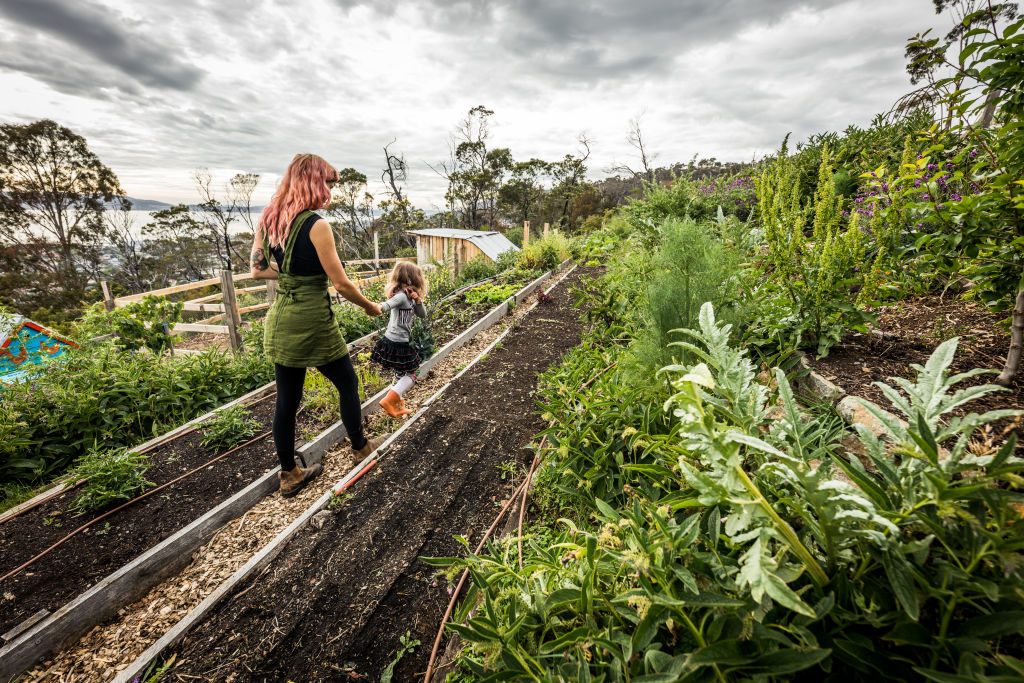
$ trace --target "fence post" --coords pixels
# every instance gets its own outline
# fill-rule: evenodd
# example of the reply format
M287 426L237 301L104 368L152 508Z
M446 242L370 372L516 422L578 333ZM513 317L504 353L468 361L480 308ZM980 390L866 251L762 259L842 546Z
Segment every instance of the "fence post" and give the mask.
M524 221L523 236L522 244L524 248L528 245L530 236L530 221Z
M101 281L100 283L104 299L104 304L107 311L112 311L115 307L115 303L109 289L108 283L105 281Z
M241 324L241 320L231 270L219 270L222 290L222 299L225 310L225 318L229 331L229 343L232 350L237 351L241 349L242 343L239 329Z
M272 279L268 279L266 282L267 294L268 302L272 304L276 300L277 280Z
M380 268L379 251L379 233L376 231L374 231L374 267L375 271L379 272Z
M543 235L545 239L547 239L549 235L549 223L545 221L544 226Z

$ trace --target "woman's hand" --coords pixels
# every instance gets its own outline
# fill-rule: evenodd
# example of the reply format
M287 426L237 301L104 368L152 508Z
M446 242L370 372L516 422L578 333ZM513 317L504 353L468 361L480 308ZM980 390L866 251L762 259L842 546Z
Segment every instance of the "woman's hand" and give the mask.
M367 315L371 317L374 317L382 315L382 310L380 305L373 302L367 302L368 305L362 306Z

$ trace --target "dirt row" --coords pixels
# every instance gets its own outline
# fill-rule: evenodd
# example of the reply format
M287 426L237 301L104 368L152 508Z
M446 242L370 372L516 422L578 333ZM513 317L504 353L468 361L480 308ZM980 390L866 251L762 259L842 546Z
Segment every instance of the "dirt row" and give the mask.
M448 585L418 558L463 553L456 535L477 541L513 488L513 477L501 475L526 464L531 456L525 448L542 425L534 402L538 376L580 341L583 326L570 290L590 273L578 269L554 290L554 298L518 322L499 347L455 382L394 445L376 468L358 482L346 500L321 517L322 527L303 530L261 576L248 580L178 646L171 680L192 681L376 680L400 647L398 638L407 633L427 644L399 662L393 680L412 680L425 669L430 646L449 597Z
M355 464L349 447L340 447L324 455L324 474L294 498L282 499L276 494L266 498L237 520L230 522L212 539L193 555L192 563L175 577L171 577L134 604L122 609L116 619L95 628L77 643L29 672L22 681L77 681L110 680L212 592L261 548L294 520ZM501 323L476 335L468 344L454 351L411 389L406 397L408 407L416 409L463 368L511 324L521 318L537 296L533 295ZM379 434L393 431L400 423L377 411L364 420L368 434Z
M202 470L118 512L75 535L17 575L0 582L0 634L43 608L52 612L108 574L164 540L251 483L278 463L270 437L254 442ZM85 523L107 512L107 508L79 516L71 507L81 490L74 488L33 509L0 525L0 576L15 569ZM152 464L144 476L157 487L203 465L222 452L202 446L204 431L200 428L153 450L148 455ZM251 407L253 419L258 423L257 434L270 431L275 401L272 396L259 401ZM330 424L322 417L307 411L299 417L296 431L317 433Z

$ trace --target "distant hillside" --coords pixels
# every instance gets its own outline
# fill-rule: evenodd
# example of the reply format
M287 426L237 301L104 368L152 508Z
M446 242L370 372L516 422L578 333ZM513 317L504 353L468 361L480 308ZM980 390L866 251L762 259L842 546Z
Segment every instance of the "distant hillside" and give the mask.
M132 203L132 210L150 212L159 211L171 208L172 204L156 200L140 199L132 197L126 197ZM255 206L250 208L252 213L257 213L262 211L263 207L257 207ZM117 205L112 202L105 205L107 209L116 208ZM190 208L197 209L197 205L191 205Z
M155 200L141 199L130 197L126 198L131 202L133 210L144 211L158 211L170 208L172 205L168 203Z

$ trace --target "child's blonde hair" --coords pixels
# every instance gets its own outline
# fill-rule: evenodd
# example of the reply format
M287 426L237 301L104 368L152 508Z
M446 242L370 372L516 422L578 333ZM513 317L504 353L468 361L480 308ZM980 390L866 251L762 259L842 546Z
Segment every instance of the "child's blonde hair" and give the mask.
M392 271L385 287L385 297L390 298L398 292L410 287L417 291L421 300L426 298L429 288L429 284L422 270L414 263L407 261L398 261Z

